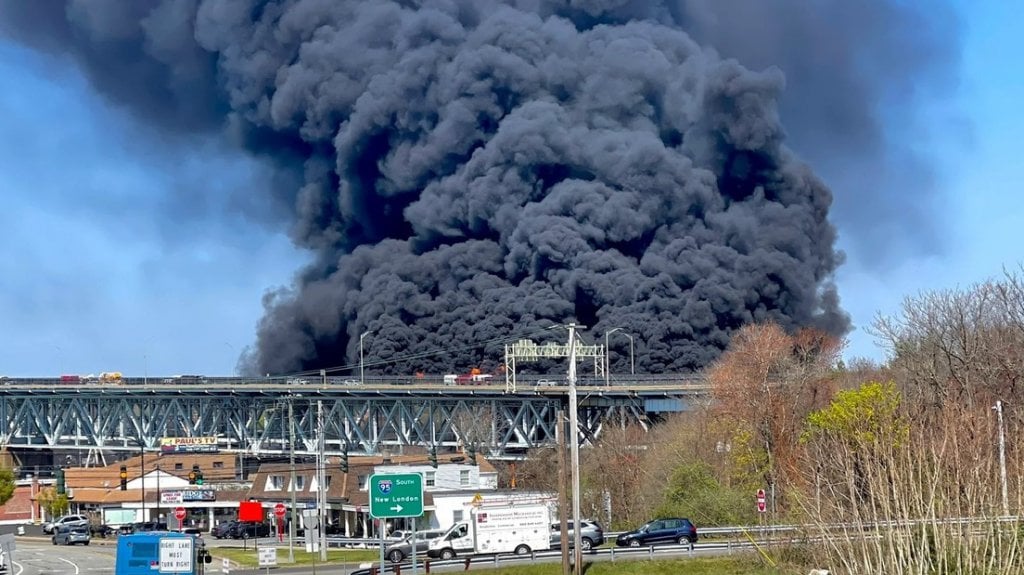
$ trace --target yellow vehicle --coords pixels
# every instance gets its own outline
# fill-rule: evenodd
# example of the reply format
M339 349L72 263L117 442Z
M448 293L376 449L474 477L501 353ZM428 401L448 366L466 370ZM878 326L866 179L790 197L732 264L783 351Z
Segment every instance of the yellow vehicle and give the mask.
M102 383L108 383L119 384L123 383L123 378L121 372L102 372L99 377L99 381Z

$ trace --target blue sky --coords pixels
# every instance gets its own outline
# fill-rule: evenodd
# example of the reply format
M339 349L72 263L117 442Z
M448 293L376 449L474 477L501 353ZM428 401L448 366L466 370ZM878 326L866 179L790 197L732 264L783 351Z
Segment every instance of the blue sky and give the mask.
M289 245L284 224L266 216L270 208L262 204L269 175L262 166L212 141L169 142L94 95L73 66L0 42L0 76L17 89L0 90L0 278L0 375L31 376L118 371L133 375L225 374L233 370L238 355L253 339L265 290L286 284L308 256ZM864 329L877 313L894 313L905 296L982 281L1024 261L1017 239L1024 212L1018 199L1023 177L1018 146L1024 126L1018 102L1024 101L1024 71L1015 58L1024 52L1024 40L1017 34L1023 22L1010 3L973 3L968 14L961 87L954 97L959 113L940 107L926 111L927 135L918 146L935 157L943 196L935 212L947 241L936 254L904 258L883 273L870 264L872 255L858 253L842 239L851 231L840 228L840 247L848 250L848 260L837 276L843 303L858 328L850 334L847 356L884 357ZM239 207L237 197L252 198Z

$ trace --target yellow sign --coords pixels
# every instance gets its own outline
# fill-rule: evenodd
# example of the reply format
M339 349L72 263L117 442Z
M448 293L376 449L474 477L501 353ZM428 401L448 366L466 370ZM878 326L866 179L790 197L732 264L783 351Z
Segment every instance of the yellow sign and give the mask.
M168 453L214 453L218 451L217 438L212 436L200 436L198 437L165 437L160 439L161 452Z

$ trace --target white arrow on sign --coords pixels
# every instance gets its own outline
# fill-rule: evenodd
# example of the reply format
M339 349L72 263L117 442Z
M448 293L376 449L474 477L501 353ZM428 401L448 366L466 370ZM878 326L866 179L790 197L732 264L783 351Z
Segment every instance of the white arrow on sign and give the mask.
M396 505L390 508L390 510L397 512L401 512L403 508L401 505L397 504Z

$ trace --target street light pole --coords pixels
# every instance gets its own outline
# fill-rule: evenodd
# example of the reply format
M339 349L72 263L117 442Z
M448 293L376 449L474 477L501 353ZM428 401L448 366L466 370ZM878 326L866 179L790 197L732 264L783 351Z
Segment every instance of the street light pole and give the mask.
M359 338L359 349L360 371L360 383L365 385L364 370L364 362L363 343L363 339L371 332L367 331L361 334Z
M1009 510L1007 484L1007 475L1005 457L1005 439L1003 417L1002 401L997 401L993 409L997 412L999 437L999 454L1001 481L1003 515L1009 517Z
M570 443L572 463L572 495L573 533L573 569L575 575L582 575L581 529L580 518L580 489L578 411L578 399L576 385L576 356L575 331L578 326L574 323L570 323L568 327L569 331L569 369L568 373L570 412L570 432L566 435Z
M605 372L606 386L610 386L610 359L609 336L613 333L622 329L623 328L616 327L606 332L605 337Z

